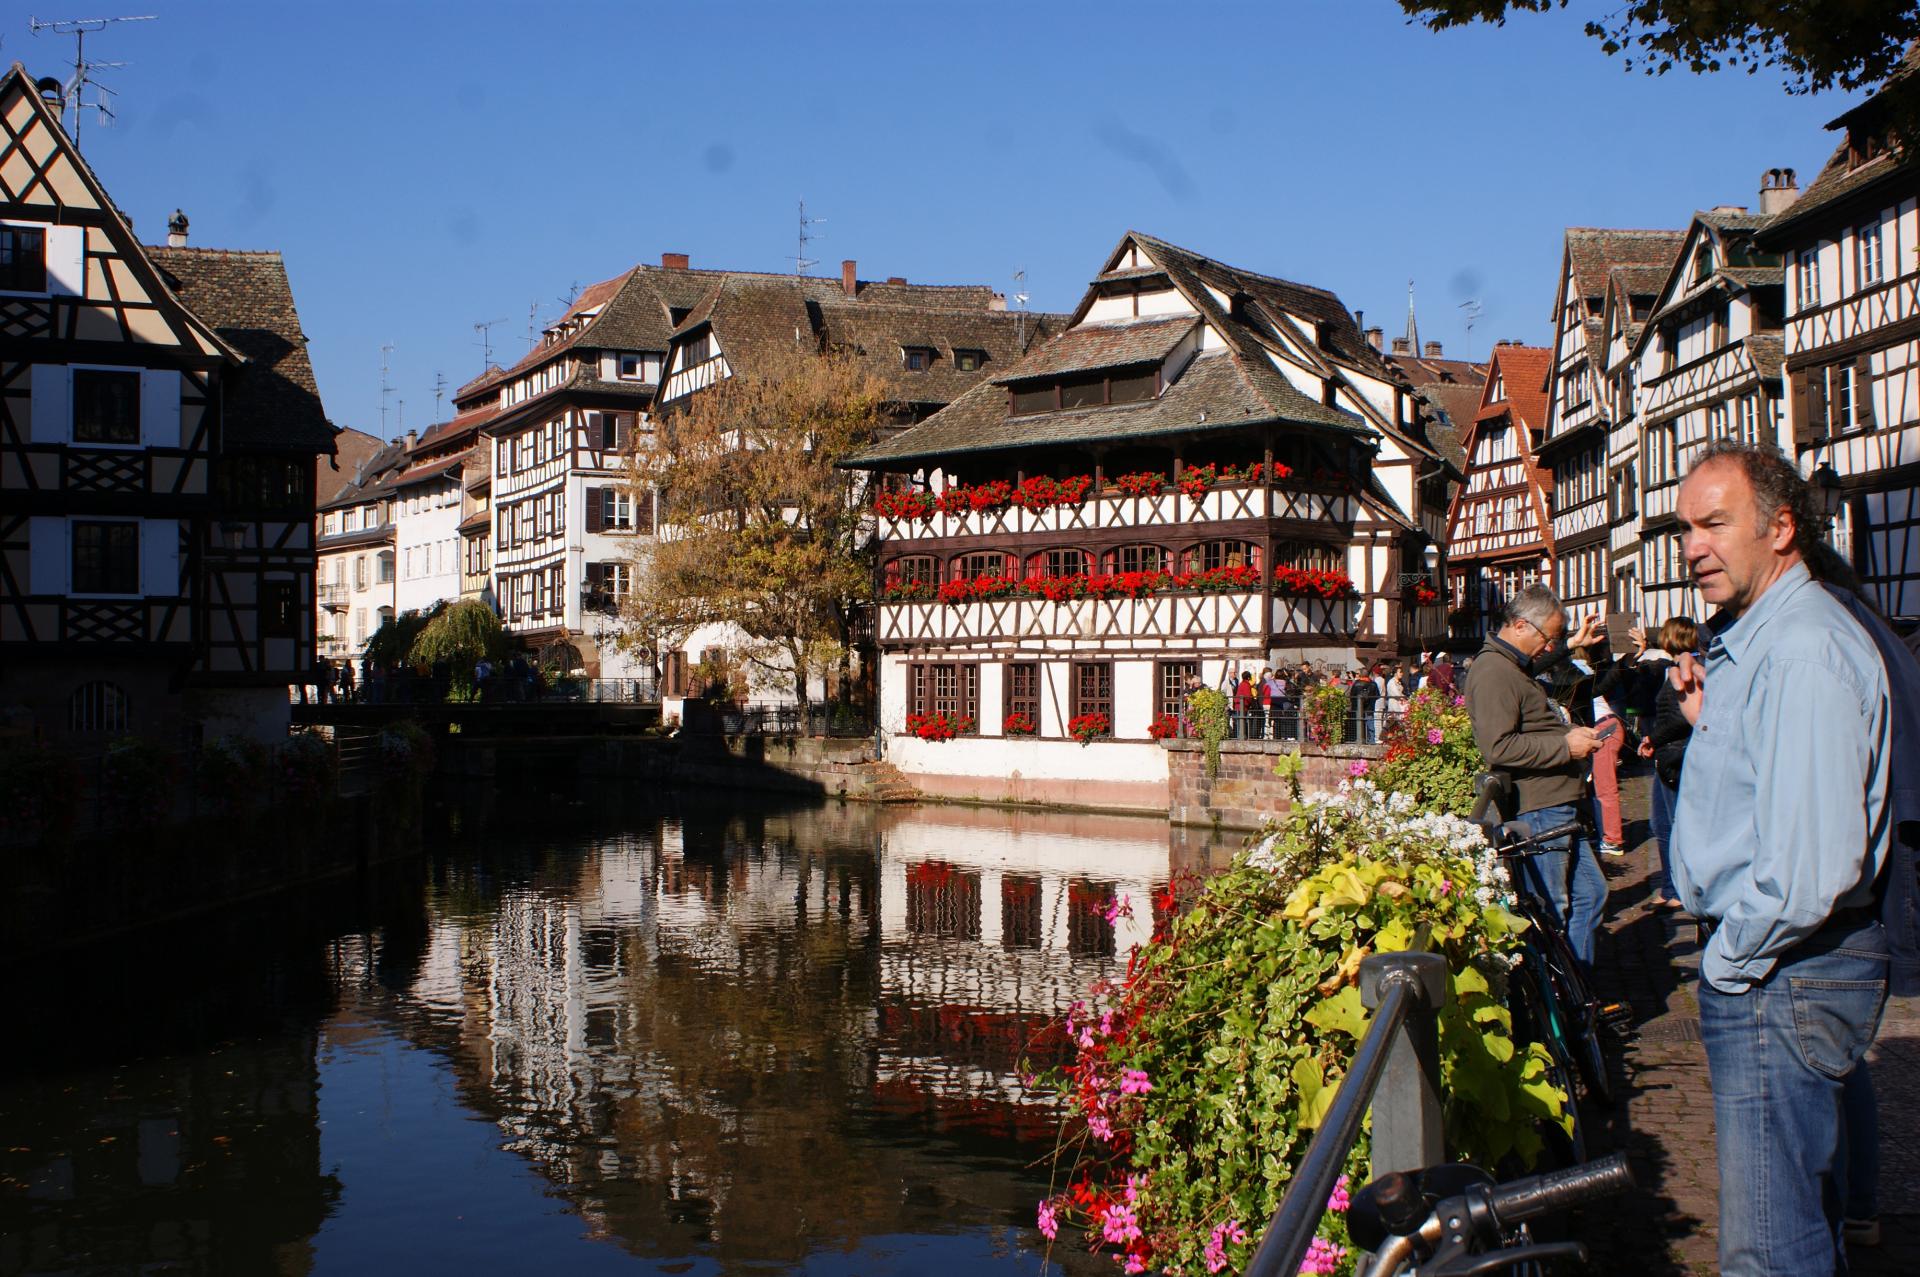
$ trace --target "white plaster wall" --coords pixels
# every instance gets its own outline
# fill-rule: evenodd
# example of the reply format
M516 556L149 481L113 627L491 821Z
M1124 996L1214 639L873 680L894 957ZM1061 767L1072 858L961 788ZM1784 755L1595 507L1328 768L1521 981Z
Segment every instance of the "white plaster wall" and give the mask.
M1114 687L1113 733L1119 737L1144 737L1155 710L1157 698L1154 686L1154 667L1152 661L1115 661L1113 669Z
M1020 779L1031 781L1092 781L1165 785L1169 776L1166 750L1152 742L1098 741L1084 746L1071 739L958 738L947 742L927 742L911 736L892 736L887 743L887 760L907 774Z
M395 567L394 604L398 613L414 609L424 612L442 600L459 598L461 545L457 527L461 517L458 490L453 483L428 485L419 495L424 508L415 513L410 511L409 500L415 493L395 498ZM418 575L409 575L408 566L410 559L421 565L433 565Z

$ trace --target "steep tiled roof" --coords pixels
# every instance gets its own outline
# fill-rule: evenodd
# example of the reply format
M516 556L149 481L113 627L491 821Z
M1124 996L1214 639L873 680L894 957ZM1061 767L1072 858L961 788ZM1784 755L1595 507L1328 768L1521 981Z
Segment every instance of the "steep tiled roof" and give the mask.
M1602 300L1612 272L1619 267L1640 268L1657 272L1662 286L1685 244L1687 231L1574 227L1565 231L1565 250L1583 301ZM1605 367L1605 335L1598 315L1589 315L1582 321L1592 369Z
M1778 332L1754 333L1745 339L1750 355L1761 376L1771 379L1781 376L1784 359L1784 336Z
M1015 417L1008 416L1008 390L999 384L982 383L923 423L882 442L854 459L861 466L890 466L961 453L1054 444L1087 444L1230 428L1251 423L1281 420L1326 426L1369 438L1374 433L1358 419L1327 409L1295 391L1268 365L1272 381L1250 375L1247 366L1230 352L1218 349L1201 353L1160 397L1138 403ZM1285 407L1276 410L1273 398L1283 399Z
M1903 150L1888 151L1853 168L1848 168L1849 146L1843 141L1831 155L1819 174L1792 205L1774 216L1759 233L1759 240L1764 246L1779 247L1795 229L1854 194L1910 171L1915 163Z
M375 435L350 427L343 427L335 437L335 448L333 456L320 464L316 492L317 505L325 506L340 492L354 483L358 469L378 454L385 445Z
M250 449L324 453L332 450L335 430L326 420L284 263L279 253L147 246L145 250L179 299L249 361L231 375L224 391L224 438L228 444Z
M1200 324L1198 317L1188 313L1149 319L1122 321L1084 322L1055 338L1020 364L1017 375L1024 379L1077 371L1094 371L1161 361ZM1009 381L1016 375L1009 369L996 380Z
M348 480L337 489L331 498L318 502L316 509L331 509L371 500L392 491L394 477L405 464L407 453L404 441L396 441L382 446L380 450L348 472L343 468Z
M1546 379L1554 354L1549 348L1507 344L1495 347L1491 362L1501 377L1507 404L1516 420L1534 431L1544 431L1547 421Z
M415 447L417 451L430 451L458 441L461 436L470 434L499 412L496 400L490 400L480 406L458 414L447 421L434 424L418 436Z

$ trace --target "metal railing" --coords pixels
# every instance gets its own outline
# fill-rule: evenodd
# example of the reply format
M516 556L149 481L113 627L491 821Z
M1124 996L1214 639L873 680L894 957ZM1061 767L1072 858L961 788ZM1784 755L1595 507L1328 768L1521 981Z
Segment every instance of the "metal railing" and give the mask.
M1246 1271L1248 1277L1292 1277L1298 1273L1366 1115L1372 1109L1372 1176L1420 1169L1444 1161L1437 1018L1446 998L1448 967L1442 954L1406 952L1372 955L1363 960L1360 971L1361 1001L1374 1013L1365 1037Z
M1232 710L1229 716L1229 740L1272 740L1290 742L1306 742L1311 739L1306 714L1295 702L1288 701L1262 709L1257 705L1248 711ZM1323 744L1375 744L1384 737L1388 725L1402 716L1406 705L1405 697L1383 698L1367 705L1351 702L1331 738Z
M873 736L874 725L870 716L843 705L810 705L804 716L796 705L769 705L723 710L720 716L721 731L727 735L784 736L821 736L845 738L863 738Z

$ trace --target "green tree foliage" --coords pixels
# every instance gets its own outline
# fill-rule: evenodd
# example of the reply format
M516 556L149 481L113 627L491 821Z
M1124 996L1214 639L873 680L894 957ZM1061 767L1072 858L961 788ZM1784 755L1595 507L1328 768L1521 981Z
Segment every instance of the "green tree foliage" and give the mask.
M395 668L407 664L415 641L432 616L437 615L441 607L436 607L433 612L424 614L416 610L409 610L385 621L368 640L365 651L365 659L375 667Z
M497 660L505 656L511 645L498 617L486 604L476 599L466 599L438 609L417 633L408 651L408 661L417 666L430 666L443 660L454 670L469 671L483 656Z
M663 492L670 518L641 568L628 608L635 627L665 634L699 624L730 623L745 637L729 654L767 680L789 681L802 707L808 703L807 679L847 659L856 610L872 597L872 564L867 512L858 498L862 479L836 465L873 441L896 414L883 381L849 355L800 346L765 357L673 407L658 423L655 446L635 453L631 475L640 492Z
M1776 66L1787 75L1789 92L1803 93L1864 87L1886 80L1897 68L1908 45L1920 37L1920 8L1906 0L1630 0L1585 23L1586 33L1599 40L1606 53L1622 57L1624 66L1655 76L1680 68L1697 74L1742 67L1750 74ZM1477 22L1503 25L1511 13L1545 13L1566 8L1569 0L1401 0L1402 9L1435 31Z

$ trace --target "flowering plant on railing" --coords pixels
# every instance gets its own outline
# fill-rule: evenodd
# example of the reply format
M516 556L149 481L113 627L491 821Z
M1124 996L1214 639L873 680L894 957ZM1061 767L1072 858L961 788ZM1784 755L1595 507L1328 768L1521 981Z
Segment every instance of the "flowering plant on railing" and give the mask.
M989 575L973 578L957 578L944 583L933 593L942 603L955 604L1011 596L1037 598L1055 602L1081 598L1142 598L1166 590L1218 592L1258 590L1262 575L1256 568L1231 564L1193 572L1136 571L1113 573L1076 573L1059 576L1031 574L1023 578L1006 575ZM882 601L896 601L890 594Z
M1303 568L1282 565L1274 569L1273 580L1275 593L1284 595L1314 597L1330 600L1348 600L1358 598L1359 594L1348 574L1340 570Z
M1306 693L1303 702L1303 718L1308 739L1314 744L1324 746L1341 743L1346 740L1347 721L1351 702L1347 688L1341 684L1329 682L1313 688Z
M1026 581L1010 574L996 575L989 574L973 578L956 578L943 583L936 593L941 603L956 604L1023 593Z
M1008 480L995 480L984 484L972 485L963 484L948 486L935 500L935 508L945 514L961 516L1007 505L1012 500L1013 486Z
M976 721L972 716L960 713L937 712L932 714L908 714L906 721L906 730L920 739L931 742L942 742L949 741L962 734L971 734L977 726Z
M1142 471L1115 476L1111 481L1113 487L1123 495L1133 497L1147 497L1156 496L1164 490L1167 480L1162 472Z
M1249 462L1244 464L1220 463L1183 467L1178 484L1180 491L1197 500L1219 483L1252 482L1279 482L1292 476L1292 468L1282 463Z
M1177 714L1163 712L1156 715L1149 723L1148 733L1151 740L1161 741L1180 736L1180 720Z
M1438 602L1441 596L1439 590L1427 579L1420 579L1407 584L1406 593L1411 602L1417 606L1427 606Z
M1037 735L1037 724L1031 715L1021 711L1015 711L1006 715L1003 721L1003 734L1010 737L1029 737Z
M1373 778L1383 789L1410 794L1425 808L1466 816L1474 802L1473 777L1485 767L1462 699L1435 687L1417 690L1407 701L1403 713L1391 718L1383 735L1387 755L1373 770Z
M895 602L928 600L935 596L935 588L931 582L919 579L908 579L889 582L883 588L881 594L882 601Z
M1012 504L1036 512L1060 505L1079 505L1093 485L1091 475L1079 475L1056 481L1048 476L1034 476L1023 481L1011 497Z
M1073 1064L1046 1078L1070 1113L1054 1154L1054 1180L1064 1187L1038 1204L1037 1228L1051 1241L1077 1226L1091 1249L1111 1253L1127 1272L1212 1273L1243 1270L1349 1069L1370 1021L1356 986L1362 956L1420 946L1443 954L1449 966L1449 1004L1437 1030L1448 1156L1483 1163L1534 1160L1551 1128L1570 1128L1569 1098L1554 1078L1546 1047L1520 1041L1498 988L1526 925L1503 906L1511 884L1477 828L1458 818L1417 812L1411 799L1358 781L1337 795L1310 795L1175 916L1172 889L1156 898L1154 937L1131 955L1123 979L1070 1008L1064 1026L1077 1051ZM1370 1151L1364 1136L1351 1152L1303 1272L1348 1274L1355 1261L1347 1229L1348 1189L1366 1176Z
M873 496L872 509L878 516L902 520L909 519L929 520L936 509L936 499L931 492L916 489L908 491L881 490Z
M1111 717L1107 713L1095 711L1077 715L1069 720L1067 727L1069 734L1085 745L1111 734Z

